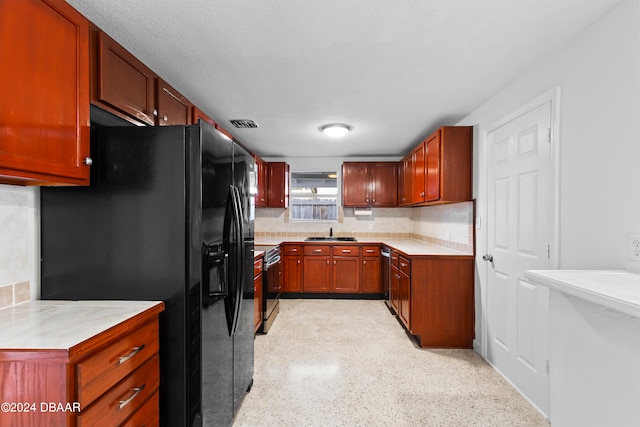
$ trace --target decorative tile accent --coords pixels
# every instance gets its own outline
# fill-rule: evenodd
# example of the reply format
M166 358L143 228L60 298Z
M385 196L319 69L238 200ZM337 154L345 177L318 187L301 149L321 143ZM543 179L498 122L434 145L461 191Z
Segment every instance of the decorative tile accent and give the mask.
M1 287L0 288L0 308L4 308L13 305L13 285L9 285Z

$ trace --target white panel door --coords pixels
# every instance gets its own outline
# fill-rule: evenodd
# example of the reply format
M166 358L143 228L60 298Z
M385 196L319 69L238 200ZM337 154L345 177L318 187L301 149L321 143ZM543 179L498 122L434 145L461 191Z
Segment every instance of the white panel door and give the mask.
M548 289L528 282L523 277L523 270L554 268L550 255L554 238L554 196L551 148L551 102L548 101L520 115L487 133L488 163L487 167L488 201L487 259L493 259L488 270L487 303L487 359L532 402L549 416L548 337Z

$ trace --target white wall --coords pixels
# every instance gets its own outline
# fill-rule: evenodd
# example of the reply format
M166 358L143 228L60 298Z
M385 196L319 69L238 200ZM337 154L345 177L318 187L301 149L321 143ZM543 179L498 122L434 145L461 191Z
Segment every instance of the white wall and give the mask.
M479 161L483 142L480 137L490 124L557 85L561 86L560 125L559 143L560 147L560 269L625 269L627 233L640 233L640 182L635 176L640 169L637 164L640 160L640 49L640 0L625 0L570 41L541 59L505 88L459 123L463 125L475 125L475 140L474 191L477 198L477 213L483 212L487 202L477 195L484 193L478 185L484 172ZM480 296L484 291L484 263L479 261L477 289L477 338L481 327ZM477 232L477 253L480 257L487 250L482 231Z

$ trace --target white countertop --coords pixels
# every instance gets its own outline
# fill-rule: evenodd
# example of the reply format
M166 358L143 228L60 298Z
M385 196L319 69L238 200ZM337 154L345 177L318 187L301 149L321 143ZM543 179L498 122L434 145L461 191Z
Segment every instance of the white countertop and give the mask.
M7 349L58 349L67 350L80 343L120 323L161 303L157 301L54 301L36 300L5 308L0 310L0 347Z
M433 256L435 255L472 256L473 254L413 239L377 239L357 238L357 244L382 244L390 247L411 256ZM256 245L278 245L284 243L308 243L331 244L348 244L352 242L334 242L330 241L316 242L305 242L305 238L289 237L261 237L256 241Z
M537 283L559 291L563 293L584 299L635 317L640 317L640 275L620 270L533 270L524 272L525 277Z

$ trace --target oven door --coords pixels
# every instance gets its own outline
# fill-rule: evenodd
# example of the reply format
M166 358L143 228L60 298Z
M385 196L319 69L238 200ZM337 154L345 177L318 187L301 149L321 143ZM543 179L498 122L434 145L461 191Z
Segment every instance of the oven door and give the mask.
M265 320L269 318L276 307L277 306L282 288L282 282L281 261L280 256L277 256L266 265L266 279L264 296L265 294L265 313L264 311Z

